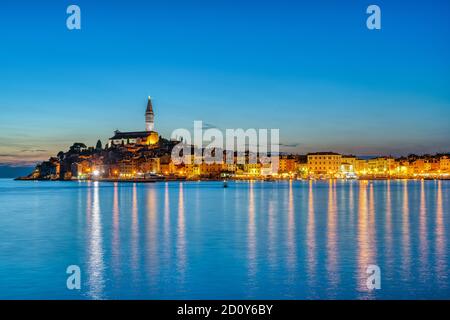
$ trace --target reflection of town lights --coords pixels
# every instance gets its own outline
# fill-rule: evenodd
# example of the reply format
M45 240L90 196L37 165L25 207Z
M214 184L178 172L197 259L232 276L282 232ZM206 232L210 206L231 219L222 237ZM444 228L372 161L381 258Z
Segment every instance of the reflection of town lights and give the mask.
M94 170L93 173L94 176L99 176L100 172L98 170Z

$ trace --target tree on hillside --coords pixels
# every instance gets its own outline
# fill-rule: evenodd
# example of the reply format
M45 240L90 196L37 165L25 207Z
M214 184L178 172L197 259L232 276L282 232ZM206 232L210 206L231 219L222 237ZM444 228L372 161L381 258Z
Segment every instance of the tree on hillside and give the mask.
M60 158L58 159L62 161L64 158L64 153L65 152L61 151L57 154L57 157Z

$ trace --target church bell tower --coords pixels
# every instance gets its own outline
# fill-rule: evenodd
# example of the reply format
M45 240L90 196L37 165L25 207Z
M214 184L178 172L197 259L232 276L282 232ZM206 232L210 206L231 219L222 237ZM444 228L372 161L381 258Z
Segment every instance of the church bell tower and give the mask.
M150 95L148 98L147 108L145 113L146 127L146 131L154 131L154 114L151 99Z

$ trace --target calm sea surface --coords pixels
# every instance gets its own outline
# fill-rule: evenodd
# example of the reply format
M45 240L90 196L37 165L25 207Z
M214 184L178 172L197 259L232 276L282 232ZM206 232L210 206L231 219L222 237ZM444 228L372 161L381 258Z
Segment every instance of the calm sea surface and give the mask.
M220 182L178 182L147 184L81 183L75 182L19 182L0 179L0 298L51 299L67 298L72 299L201 299L232 298L255 299L409 299L450 299L450 182L441 181L315 182L231 182L226 190ZM66 267L77 264L81 269L81 290L68 290L66 286ZM379 265L381 272L381 290L370 291L366 285L368 265Z

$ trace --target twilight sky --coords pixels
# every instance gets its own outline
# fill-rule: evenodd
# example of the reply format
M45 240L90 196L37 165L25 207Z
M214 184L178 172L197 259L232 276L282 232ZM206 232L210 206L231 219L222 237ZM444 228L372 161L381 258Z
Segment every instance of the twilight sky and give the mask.
M136 131L144 129L144 115L147 95L153 96L156 130L168 137L175 128L191 128L194 120L202 120L219 128L279 128L284 151L306 153L312 151L332 151L365 155L450 152L450 2L445 0L392 0L252 1L219 0L197 1L138 1L16 1L2 0L0 6L0 165L34 163L67 148L75 141L93 145L99 138L105 143L115 129ZM366 28L366 7L377 3L382 9L382 31L371 31ZM66 29L66 7L74 3L81 7L82 28L79 32Z

